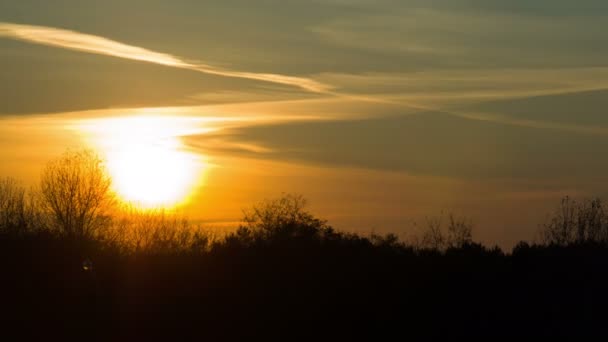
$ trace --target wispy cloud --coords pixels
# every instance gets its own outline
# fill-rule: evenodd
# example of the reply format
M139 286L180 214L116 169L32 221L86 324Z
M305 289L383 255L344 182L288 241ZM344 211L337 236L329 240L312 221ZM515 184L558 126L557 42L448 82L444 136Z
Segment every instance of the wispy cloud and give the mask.
M25 25L0 22L0 37L10 38L27 42L57 47L84 52L152 63L172 67L187 69L207 74L255 80L298 87L308 91L319 93L327 91L331 88L327 85L308 78L268 73L257 73L224 69L195 61L188 61L176 56L158 52L139 47L126 44L102 37L68 30L43 26Z

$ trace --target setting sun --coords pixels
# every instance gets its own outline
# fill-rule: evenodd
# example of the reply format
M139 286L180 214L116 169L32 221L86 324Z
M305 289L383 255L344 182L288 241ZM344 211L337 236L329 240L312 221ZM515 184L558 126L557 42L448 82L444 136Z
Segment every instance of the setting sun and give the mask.
M186 202L193 189L202 182L205 164L201 156L187 151L178 136L189 133L192 126L191 118L183 117L140 116L91 120L80 127L83 131L93 136L96 145L100 146L107 160L108 170L112 178L115 191L124 201L145 207L170 207Z

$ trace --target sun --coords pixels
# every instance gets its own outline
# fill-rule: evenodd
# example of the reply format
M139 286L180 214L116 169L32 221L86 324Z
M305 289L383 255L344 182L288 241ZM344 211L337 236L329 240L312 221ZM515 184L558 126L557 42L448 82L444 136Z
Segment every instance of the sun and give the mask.
M114 190L123 201L143 207L172 207L186 202L193 191L201 183L206 166L202 156L189 151L184 146L179 137L192 129L191 118L144 116L102 119L84 126L96 136L97 144L102 147L107 163L107 167L113 181Z
M171 143L163 142L154 144L134 143L108 154L108 169L112 177L116 191L124 200L147 206L169 206L174 205L186 199L196 177L195 173L197 166L191 155L174 148Z

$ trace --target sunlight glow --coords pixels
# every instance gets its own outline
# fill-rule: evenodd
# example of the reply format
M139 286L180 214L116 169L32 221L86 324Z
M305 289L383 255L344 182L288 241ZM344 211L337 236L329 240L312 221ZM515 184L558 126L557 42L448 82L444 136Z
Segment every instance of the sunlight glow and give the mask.
M136 116L86 120L80 126L81 130L92 136L95 142L103 151L107 160L108 169L112 177L115 190L125 202L148 208L157 207L172 207L185 203L196 187L201 185L206 167L204 156L188 151L179 138L185 134L198 133L205 129L197 128L196 118L188 117L154 116L139 115Z

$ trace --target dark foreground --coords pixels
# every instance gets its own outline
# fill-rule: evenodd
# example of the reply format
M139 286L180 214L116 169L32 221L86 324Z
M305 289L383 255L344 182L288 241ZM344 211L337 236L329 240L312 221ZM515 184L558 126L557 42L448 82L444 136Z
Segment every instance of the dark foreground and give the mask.
M47 234L18 237L3 236L0 240L0 263L2 290L3 336L14 336L4 341L64 336L88 340L124 340L137 341L152 338L171 340L281 339L286 341L310 337L315 340L378 340L419 338L462 337L490 339L541 336L571 336L579 338L608 335L606 324L608 308L608 248L595 244L583 244L560 247L520 245L509 255L474 244L445 251L415 250L390 239L370 239L324 231L308 232L295 229L262 238L237 234L204 250L149 253L122 253L96 242L75 241ZM92 260L93 270L83 269L84 259Z

